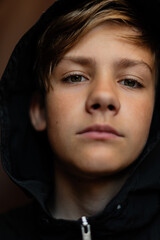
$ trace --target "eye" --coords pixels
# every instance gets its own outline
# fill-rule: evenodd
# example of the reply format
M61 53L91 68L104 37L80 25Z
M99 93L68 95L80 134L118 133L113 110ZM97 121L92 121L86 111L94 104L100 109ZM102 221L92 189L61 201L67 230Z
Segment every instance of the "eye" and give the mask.
M72 83L76 83L83 82L87 80L87 78L81 75L75 74L71 75L70 75L64 78L63 79L64 82Z
M120 80L120 84L121 84L130 88L142 88L143 86L141 83L134 79L125 79L121 81Z

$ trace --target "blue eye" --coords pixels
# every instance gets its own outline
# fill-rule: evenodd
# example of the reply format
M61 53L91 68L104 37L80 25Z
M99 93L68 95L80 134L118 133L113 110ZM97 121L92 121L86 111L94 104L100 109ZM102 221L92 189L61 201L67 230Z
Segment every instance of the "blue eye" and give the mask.
M63 81L66 82L73 83L77 83L81 82L86 81L86 78L85 77L81 75L75 74L76 75L71 75L64 78Z
M121 83L121 84L130 88L141 88L144 86L136 80L132 79L125 79L119 82Z

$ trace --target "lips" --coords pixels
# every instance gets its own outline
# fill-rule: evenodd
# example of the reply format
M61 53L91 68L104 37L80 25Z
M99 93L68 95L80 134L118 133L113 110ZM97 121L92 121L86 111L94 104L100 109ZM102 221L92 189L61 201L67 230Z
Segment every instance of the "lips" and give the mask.
M116 130L110 126L108 125L101 125L95 124L97 125L90 126L82 130L83 131L78 132L78 135L89 138L93 139L102 140L107 140L119 137L123 137L122 134L121 134Z

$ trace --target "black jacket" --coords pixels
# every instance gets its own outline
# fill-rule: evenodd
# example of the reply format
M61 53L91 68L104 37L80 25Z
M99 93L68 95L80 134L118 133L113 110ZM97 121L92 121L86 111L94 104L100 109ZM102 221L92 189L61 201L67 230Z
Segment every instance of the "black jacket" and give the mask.
M24 36L17 45L9 61L0 83L0 124L1 128L0 143L0 148L2 163L5 170L12 180L21 188L34 199L32 203L27 206L14 210L0 216L0 239L8 240L15 239L46 239L65 240L74 239L78 240L82 239L81 227L82 223L81 219L76 221L56 220L52 218L46 206L46 202L51 194L49 187L53 185L50 171L51 167L50 154L45 154L50 152L45 133L38 133L34 131L30 123L28 112L31 95L36 86L35 80L36 78L34 69L36 54L36 48L38 40L52 19L53 15L62 14L70 8L76 7L77 4L82 1L62 0L57 2L46 11L38 22ZM156 92L156 100L153 118L149 137L148 141L142 153L130 168L130 175L120 191L105 208L103 212L88 218L88 222L91 227L92 240L136 240L160 240L160 113L159 109L160 105L159 83ZM142 20L144 25L148 28L157 44L160 42L159 33L159 24L160 2L157 0L150 2L132 0L138 17Z

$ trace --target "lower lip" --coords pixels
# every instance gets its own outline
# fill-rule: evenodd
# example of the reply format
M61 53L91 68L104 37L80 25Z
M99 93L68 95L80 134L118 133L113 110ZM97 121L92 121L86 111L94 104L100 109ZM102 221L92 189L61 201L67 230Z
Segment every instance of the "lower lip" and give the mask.
M119 136L113 133L106 132L102 132L92 131L91 132L87 132L80 134L81 136L86 138L98 140L107 140L114 139L118 137L119 137Z

